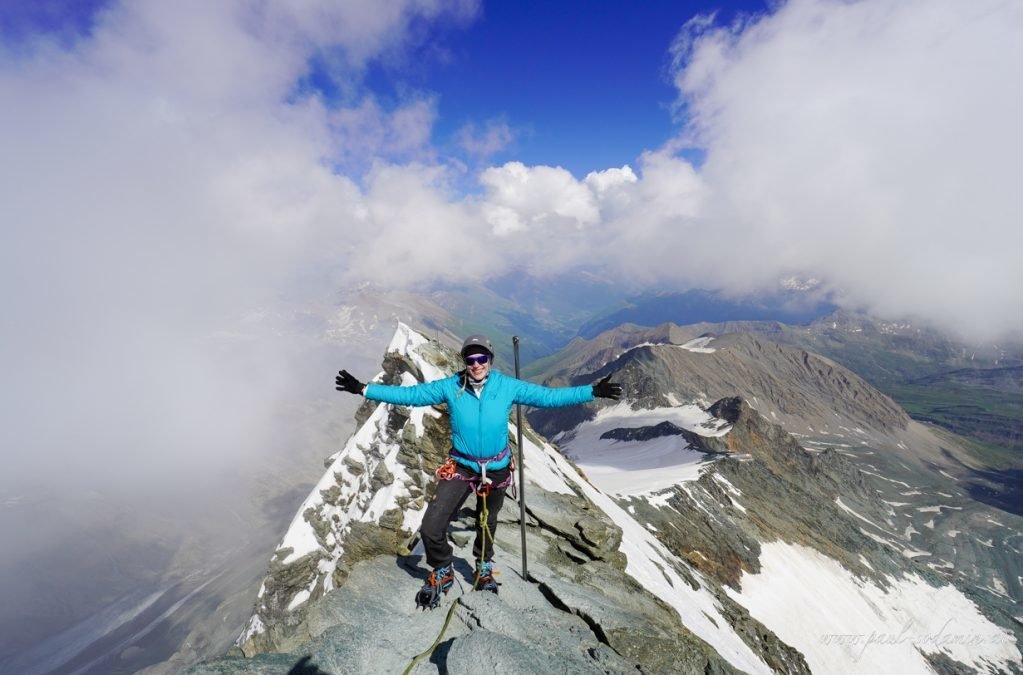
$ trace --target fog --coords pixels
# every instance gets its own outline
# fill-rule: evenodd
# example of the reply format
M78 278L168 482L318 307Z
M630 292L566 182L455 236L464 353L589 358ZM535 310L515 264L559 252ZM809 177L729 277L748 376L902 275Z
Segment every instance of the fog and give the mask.
M480 8L473 2L182 2L142 1L104 4L87 33L71 38L41 34L0 45L0 252L3 469L0 490L9 510L37 497L167 498L229 504L246 481L220 482L224 476L275 474L288 451L305 457L299 480L319 473L315 461L340 438L352 402L339 404L328 380L338 365L373 366L365 345L331 343L287 318L294 307L329 307L338 290L372 282L382 288L421 289L435 282L472 283L522 268L537 276L597 271L629 287L672 290L699 287L738 292L772 291L785 276L815 277L843 305L891 317L909 316L970 336L995 340L1023 329L1019 251L1023 250L1023 203L1018 199L1023 117L1023 6L1007 2L791 0L772 13L723 27L708 17L693 19L665 49L677 92L678 134L620 166L578 177L561 168L509 162L470 172L465 157L481 161L512 140L510 125L470 122L457 139L466 157L446 156L430 142L438 110L434 92L413 92L385 105L363 85L367 65L377 59L399 64L438 29L470 30ZM327 69L340 94L332 101L303 85L312 61ZM47 547L27 544L31 518L4 532L25 545L5 548L6 563Z

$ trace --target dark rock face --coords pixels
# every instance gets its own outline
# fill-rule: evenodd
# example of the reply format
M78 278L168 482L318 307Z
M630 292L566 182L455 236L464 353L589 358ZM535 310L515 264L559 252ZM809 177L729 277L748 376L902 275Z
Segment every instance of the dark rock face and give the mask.
M646 441L661 437L672 435L683 435L687 431L669 421L665 421L656 425L636 428L619 428L606 432L599 437L602 439L609 439L623 441Z
M561 539L558 546L567 551L574 551L577 560L602 560L619 569L625 569L625 556L618 550L622 539L621 529L612 522L608 516L581 497L548 492L531 490L527 502L527 513L532 516L541 528L556 535Z

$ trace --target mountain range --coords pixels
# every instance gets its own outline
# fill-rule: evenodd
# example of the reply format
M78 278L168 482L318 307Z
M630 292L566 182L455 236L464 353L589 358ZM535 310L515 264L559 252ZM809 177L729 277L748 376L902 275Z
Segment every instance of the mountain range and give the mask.
M778 318L681 325L687 317L710 318L716 314L685 314L703 294L661 294L655 297L628 296L595 279L581 280L570 297L547 293L545 285L518 274L477 289L437 287L424 294L399 293L366 286L321 301L294 303L286 309L260 309L242 318L221 338L243 345L267 335L289 343L289 365L306 388L281 416L292 431L275 441L280 451L239 468L234 483L250 482L240 500L224 482L220 500L193 500L186 519L172 502L125 509L103 494L66 498L39 490L30 495L8 495L0 519L37 518L36 535L20 538L19 560L35 556L32 575L4 574L19 582L0 589L8 608L0 642L0 672L169 673L228 648L254 614L253 603L271 551L298 505L315 489L318 459L338 451L337 441L360 429L368 413L323 384L338 364L369 375L400 320L448 348L469 332L489 331L498 343L498 368L512 370L510 335L521 335L527 377L552 384L592 381L599 373L613 373L629 385L632 415L693 405L720 421L735 407L715 403L738 398L810 453L871 461L861 466L884 493L889 521L873 520L851 495L840 502L856 513L907 537L910 551L925 551L939 557L914 556L916 567L960 570L948 578L988 616L1019 616L998 603L1019 601L1018 542L1006 520L1023 512L1023 474L1018 457L1021 420L1018 373L1023 352L1017 345L969 344L907 321L887 322L818 305L801 325L789 325ZM730 457L749 464L745 450L726 455L683 417L655 414L639 428L623 423L593 447L644 448L656 457L662 443L683 444L702 459L685 471L705 471L708 458ZM594 487L609 459L588 466L578 442L597 421L593 409L575 408L552 417L539 410L529 414L539 447L576 462ZM645 521L691 565L718 554L709 544L687 552L665 535L683 522L668 510ZM635 317L658 325L620 324L586 338L577 327L604 315L627 319L630 305L644 310ZM604 496L642 511L647 500L609 486ZM383 539L391 562L406 543L396 530ZM721 316L750 318L741 305L771 306L768 300L746 300ZM42 548L47 531L62 528L60 551ZM648 481L666 472L639 465L627 474ZM310 605L357 590L346 581ZM506 582L515 568L514 541L506 541ZM754 569L707 563L704 569L730 569L724 580ZM760 484L725 477L736 488L755 495ZM816 549L840 561L839 548L815 540ZM372 562L359 560L350 566L353 579ZM701 474L679 483L692 491L703 481ZM575 551L579 540L554 544L558 551ZM974 530L984 537L980 544L959 537ZM428 494L429 462L418 469ZM792 353L809 355L816 376ZM659 635L678 618L657 619ZM893 545L902 539L864 527ZM611 594L611 579L603 577L598 592ZM829 512L816 495L807 508ZM286 625L299 620L284 611L278 618ZM686 538L714 539L691 529ZM799 472L785 479L809 485ZM807 657L808 647L784 640ZM963 501L936 504L946 494ZM592 616L576 611L586 625Z

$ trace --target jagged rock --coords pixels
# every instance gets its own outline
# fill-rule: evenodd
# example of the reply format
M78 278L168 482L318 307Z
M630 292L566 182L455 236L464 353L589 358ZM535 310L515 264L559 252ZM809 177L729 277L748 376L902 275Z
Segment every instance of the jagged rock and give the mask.
M351 458L344 458L343 463L350 473L354 476L360 476L365 472L366 468L363 463Z
M615 381L623 384L627 398L634 407L649 409L675 405L674 401L712 401L741 394L747 401L759 401L765 415L775 414L779 421L791 428L837 428L839 424L887 432L907 429L910 419L892 400L837 363L804 350L776 344L758 336L736 332L714 338L712 353L694 353L675 344L658 344L636 347L624 353L614 362L588 360L576 367L569 384L586 384L603 375L613 373ZM530 421L538 431L549 437L568 430L593 417L597 408L589 407L585 410L529 412Z
M379 556L354 564L344 586L310 604L300 624L292 626L289 634L278 638L278 653L257 654L250 659L231 654L188 670L194 675L241 673L284 672L296 665L329 673L402 672L441 630L446 611L418 612L411 600L427 570L396 563L392 556ZM637 673L636 664L645 663L643 655L625 657L600 638L605 632L590 615L575 608L578 597L569 595L552 605L543 589L557 573L538 562L535 571L544 581L539 584L526 583L512 573L503 576L501 595L468 592L470 568L459 568L459 586L444 598L443 611L453 602L458 604L454 620L435 654L412 672L482 673L503 672L530 673ZM635 650L643 652L641 639L647 618L635 612L616 617L616 605L636 606L636 596L645 597L652 608L656 603L639 587L601 561L589 563L589 577L612 594L602 598L595 592L593 602L603 602L599 620L609 621L624 645L630 642ZM677 672L671 669L644 668L642 673ZM508 558L499 557L498 566L509 569ZM530 538L534 550L543 546L541 539ZM464 557L469 551L463 548L458 553ZM661 610L667 618L671 611Z
M590 660L566 658L562 652L545 653L536 650L533 645L482 629L477 629L464 638L452 642L443 659L445 671L451 675L478 675L482 672L544 673L555 672L570 675L589 675L597 673L637 673L636 669L627 669L620 663L622 657L610 658L601 644L594 648Z
M836 495L855 503L862 513L884 520L884 505L851 462L836 452L809 453L779 425L772 424L740 398L720 399L709 411L732 423L732 429L722 437L698 437L702 451L749 455L753 461L724 460L716 463L697 481L665 491L668 513L642 499L623 500L656 529L658 538L696 568L724 584L737 589L742 572L759 572L760 541L776 539L806 544L837 560L854 572L880 580L877 569L892 570L891 558L861 531L855 521L835 504ZM743 493L739 501L745 512L741 512L715 475L723 478ZM874 573L863 564L861 554L874 561ZM685 518L674 518L671 513L684 514Z
M379 490L384 487L391 485L394 481L394 476L387 467L385 463L381 462L376 467L373 472L370 487L375 491Z
M731 673L737 672L705 643L681 627L675 612L647 593L630 578L605 564L591 561L572 569L572 577L553 576L540 585L540 589L551 603L582 618L600 641L631 661L644 673L669 673L686 672Z
M543 528L563 537L578 550L590 559L600 559L624 567L624 561L618 550L622 536L621 529L604 514L581 497L538 491L527 496L527 511Z
M722 609L730 624L744 639L749 644L757 644L763 647L762 655L765 661L775 672L808 675L811 671L802 653L781 641L774 632L768 629L760 622L752 618L747 610L731 599L727 593L718 593L718 599L722 606Z

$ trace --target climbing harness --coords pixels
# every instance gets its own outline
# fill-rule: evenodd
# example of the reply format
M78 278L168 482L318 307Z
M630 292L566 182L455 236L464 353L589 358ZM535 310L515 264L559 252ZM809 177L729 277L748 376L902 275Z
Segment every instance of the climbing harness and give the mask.
M487 476L487 464L503 459L510 454L510 449L506 448L496 456L480 460L474 458L470 460L479 464L480 471L479 476L467 476L458 472L459 465L454 456L465 459L470 459L452 448L447 461L435 470L435 474L438 480L448 480L457 479L469 483L475 492L479 493L480 485L486 485L493 489L502 489L510 486L514 489L515 462L513 458L509 466L509 476L499 483L493 486L491 481Z

